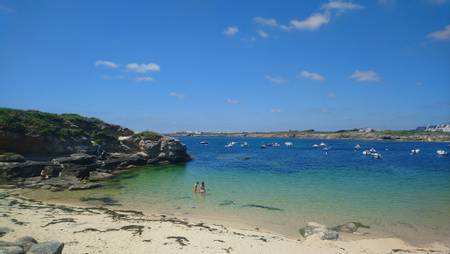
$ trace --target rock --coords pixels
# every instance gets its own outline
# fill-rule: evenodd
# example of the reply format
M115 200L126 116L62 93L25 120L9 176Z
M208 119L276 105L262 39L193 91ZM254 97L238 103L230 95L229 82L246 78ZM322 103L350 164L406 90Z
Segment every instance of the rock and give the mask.
M32 246L33 245L37 243L37 241L33 238L29 236L25 236L20 238L15 241L16 244L22 246L25 252L29 251Z
M80 184L76 184L69 187L68 189L69 191L82 190L92 189L102 187L103 185L99 183L84 183L86 184L81 183Z
M7 227L0 227L0 237L1 237L7 234L8 233L13 231L13 230Z
M139 154L115 154L114 157L101 162L100 164L100 168L105 169L113 170L119 168L125 168L131 165L133 166L137 166L144 165L147 163L147 159L143 157Z
M187 151L186 145L182 144L179 140L173 138L167 137L163 137L161 140L161 149L160 147L161 152L158 156L158 159L162 160L166 160L172 162L184 162L189 160L192 158L187 154L186 150Z
M57 241L54 240L50 241L34 244L30 249L28 253L39 254L61 254L64 247L64 243Z
M358 231L361 228L369 229L371 227L358 222L349 222L335 227L332 229L339 232L350 233L354 233Z
M45 168L45 166L49 165L49 163L47 162L33 161L27 161L25 162L10 162L8 163L4 162L0 162L0 177L3 177L8 179L21 177L24 178L36 176L40 175L41 170Z
M316 235L321 238L319 239L326 240L335 240L339 238L339 233L334 230L329 229L324 225L314 222L308 222L306 226L306 227L300 229L300 233L303 237L307 238L314 235Z
M81 153L74 153L76 154L72 154L68 157L64 157L56 158L51 161L54 164L75 164L82 165L91 164L95 162L96 161L96 157L92 155Z
M151 160L152 159L156 158L159 155L161 147L161 142L159 141L146 140L142 140L139 142L139 146L141 150L148 154Z
M94 171L90 173L89 180L92 181L98 181L108 179L113 177L114 175L109 173L96 171Z
M12 245L10 246L1 246L0 244L0 254L24 254L25 252L21 246Z
M0 154L0 162L25 162L25 158L22 155L14 153L2 153L4 154Z

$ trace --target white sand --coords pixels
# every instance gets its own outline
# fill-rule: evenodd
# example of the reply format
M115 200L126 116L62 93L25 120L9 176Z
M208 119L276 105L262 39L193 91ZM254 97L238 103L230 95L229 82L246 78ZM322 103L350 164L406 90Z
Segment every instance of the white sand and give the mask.
M307 239L292 239L273 233L236 229L214 224L204 224L200 221L181 219L159 215L146 215L130 212L122 212L109 208L88 208L53 205L9 196L0 199L0 226L5 226L14 230L0 239L10 241L26 235L34 236L38 241L55 240L63 241L65 245L63 253L202 253L352 253L450 253L449 247L438 243L420 248L409 245L399 239L388 238L374 239L344 240L330 241L326 241L311 237ZM60 223L46 224L59 221Z

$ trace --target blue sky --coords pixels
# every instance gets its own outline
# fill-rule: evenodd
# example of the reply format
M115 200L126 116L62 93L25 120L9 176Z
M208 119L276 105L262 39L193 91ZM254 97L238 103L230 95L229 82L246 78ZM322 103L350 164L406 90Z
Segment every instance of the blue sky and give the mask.
M450 122L450 0L309 1L233 1L191 0L169 1L74 1L0 0L0 106L24 109L35 109L58 113L69 112L96 117L137 130L149 129L164 132L189 130L212 131L266 131L296 129L334 130L359 127L371 127L379 129L410 129L422 125Z

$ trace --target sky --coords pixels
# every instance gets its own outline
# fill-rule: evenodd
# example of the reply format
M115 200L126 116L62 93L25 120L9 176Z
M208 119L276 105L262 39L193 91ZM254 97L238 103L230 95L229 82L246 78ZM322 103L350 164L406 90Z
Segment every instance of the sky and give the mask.
M326 131L364 127L379 129L413 129L420 126L450 122L450 0L282 1L195 0L133 1L0 0L0 107L38 110L56 113L74 113L95 117L139 131L152 130L162 132L185 131L272 131L312 129Z

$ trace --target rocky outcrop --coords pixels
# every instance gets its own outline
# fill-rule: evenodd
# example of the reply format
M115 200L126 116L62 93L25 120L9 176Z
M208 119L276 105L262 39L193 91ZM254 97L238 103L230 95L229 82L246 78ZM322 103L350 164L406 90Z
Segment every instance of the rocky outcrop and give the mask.
M0 241L0 253L5 254L23 254L27 253L40 254L61 254L64 247L64 243L55 240L44 242L38 243L34 238L29 236L25 236L20 238L13 242Z
M176 139L148 131L137 133L117 125L108 124L97 119L70 114L57 115L35 111L25 111L0 108L0 179L7 179L21 186L37 188L39 187L54 190L66 189L72 186L71 190L89 189L99 185L77 185L77 179L89 179L92 174L95 181L110 177L117 170L158 163L176 163L190 160L186 146Z

